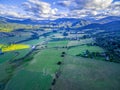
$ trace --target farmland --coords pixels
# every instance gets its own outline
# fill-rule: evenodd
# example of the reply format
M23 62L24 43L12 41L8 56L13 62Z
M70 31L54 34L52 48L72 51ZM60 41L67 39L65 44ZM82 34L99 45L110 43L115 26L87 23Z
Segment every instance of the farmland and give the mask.
M0 86L0 90L120 90L120 66L119 62L119 37L119 33L115 33L111 32L110 36L105 30L93 29L81 29L79 26L80 21L77 22L77 27L74 26L74 24L70 24L64 27L64 23L59 23L58 27L54 22L47 25L35 25L23 25L11 24L1 25L0 30ZM113 37L116 41L114 43ZM111 37L111 39L108 38ZM104 39L105 36L105 41Z
M62 72L60 77L57 81L55 86L53 90L110 90L111 88L115 90L118 90L120 88L119 84L120 76L119 78L120 74L119 70L120 66L120 65L115 63L110 63L102 61L99 61L91 59L77 58L79 57L66 56L64 61L64 65L61 66L61 72Z
M46 75L40 72L35 72L24 70L19 71L16 75L16 76L13 77L10 81L9 83L8 81L8 84L5 89L6 90L17 90L15 89L20 90L34 90L32 89L37 90L48 90L48 87L50 87L52 78L50 75Z
M66 50L48 49L46 49L39 52L39 53L34 56L33 60L29 62L27 66L26 66L14 76L13 77L8 83L8 84L5 90L10 90L8 89L15 90L21 90L21 86L23 90L27 89L28 90L40 90L38 89L43 90L48 90L51 86L52 81L55 76L55 74L58 70L59 69L59 65L56 64L60 61L63 61L63 58L61 57L61 53ZM27 84L29 83L29 84L27 87L26 84ZM23 82L21 81L26 80ZM13 86L14 84L14 88ZM22 76L24 77L21 77Z
M43 50L39 52L39 53L34 56L34 58L29 64L26 68L28 70L34 71L38 71L48 74L52 75L53 74L59 69L59 65L57 65L57 62L64 60L63 59L61 56L63 50L57 49L59 50L53 49L45 49L47 50Z
M69 41L54 41L56 42L52 41L54 42L50 42L46 45L49 47L63 47L67 46L68 42Z
M4 52L12 51L17 50L30 48L30 46L22 44L12 44L10 45L1 45L1 51Z
M97 46L92 46L82 45L84 46L79 46L71 48L68 50L68 54L72 55L76 55L81 54L85 52L87 50L91 52L103 52L105 51L101 48Z
M88 44L96 42L92 39L94 38L89 38L87 39L82 39L78 41L77 40L75 41L76 40L72 41L72 39L68 44L67 46L70 46L68 47L72 46L76 46Z

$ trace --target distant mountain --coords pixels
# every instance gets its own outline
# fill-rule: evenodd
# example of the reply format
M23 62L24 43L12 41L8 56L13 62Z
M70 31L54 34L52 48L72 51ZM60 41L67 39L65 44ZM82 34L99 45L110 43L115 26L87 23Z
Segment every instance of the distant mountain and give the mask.
M102 24L94 23L87 25L83 27L80 28L82 29L90 29L101 28L102 26Z
M25 24L42 24L50 22L48 21L50 20L38 20L26 19L17 19L19 20L15 19L11 19L4 17L0 17L0 21L9 22L7 23L12 23Z
M94 21L94 23L98 23L103 24L108 23L114 21L120 20L120 16L111 16L107 17Z
M10 23L26 24L33 24L31 25L36 24L47 25L56 26L54 25L58 26L62 26L60 27L64 26L67 27L65 26L72 27L79 27L84 26L89 24L91 23L85 20L72 18L61 18L54 20L37 20L25 19L19 20L11 19L4 17L0 17L0 22L2 19L2 21Z
M85 26L91 23L91 22L84 20L80 20L72 24L72 27L76 26L80 27L78 26Z
M65 26L74 28L79 27L85 26L89 24L90 24L90 22L82 19L70 18L61 18L57 19L51 22L55 25L63 26L64 27Z
M120 32L120 20L118 21L114 21L104 24L103 23L103 28L104 28L109 31L112 30L119 30Z
M116 30L120 30L120 20L116 21L114 21L107 23L103 24L95 23L90 24L80 28L81 29L97 29L97 28L109 31Z
M68 22L76 22L80 20L81 19L71 18L60 18L53 21L59 23Z

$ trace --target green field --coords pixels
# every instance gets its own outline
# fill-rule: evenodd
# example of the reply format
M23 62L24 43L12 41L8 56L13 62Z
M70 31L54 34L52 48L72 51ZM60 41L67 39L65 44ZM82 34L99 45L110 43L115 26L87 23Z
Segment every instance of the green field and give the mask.
M10 64L6 63L1 63L3 64L0 64L0 82L2 83L1 81L3 81L3 84L9 77L11 74L12 69Z
M13 52L8 52L6 53L5 53L1 55L0 56L0 63L1 63L11 60L15 57L16 57L16 54Z
M44 42L44 38L41 38L37 39L31 40L21 43L23 44L32 45L36 45L42 42L43 40Z
M25 65L24 66L22 70L20 71L15 75L13 77L8 83L5 90L48 90L50 88L51 84L56 72L57 72L60 66L56 64L60 61L63 61L63 57L61 57L61 53L66 50L60 49L44 49L46 50L41 50L39 53L34 56L34 59L29 62Z
M9 63L5 62L5 63L0 64L0 90L3 90L5 85L6 85L6 84L11 78L11 77L13 74L14 69Z
M18 54L13 60L19 59L25 57L31 50L29 47L28 49L18 50L13 53L18 53Z
M69 41L64 40L66 41L56 41L50 42L46 45L49 47L63 47L67 46L68 42Z
M53 90L120 90L120 65L116 63L107 62L103 61L101 61L90 59L82 58L78 57L66 56L66 57L63 63L64 63L61 67L61 74L57 81Z
M10 61L11 59L11 61L25 57L30 51L31 49L30 48L28 49L19 50L7 52L3 53L5 54L0 55L0 63L7 62L5 61Z
M50 75L46 75L40 72L35 72L24 70L22 70L18 72L8 83L5 89L6 90L48 90L48 87L52 86L51 85L52 77Z
M82 45L84 46L79 46L73 47L68 50L68 54L72 55L76 55L84 53L87 49L88 50L91 52L104 52L104 49L101 48L97 46L92 46Z
M34 56L34 58L29 64L26 68L27 70L38 71L50 74L53 74L58 70L59 66L57 64L58 61L62 61L63 59L61 56L62 51L65 51L60 49L59 50L55 49L46 49L39 52L39 53Z
M75 40L71 41L68 42L68 46L76 46L85 44L94 43L95 41L91 38L87 38L89 39L82 39L79 41L76 40L75 42Z

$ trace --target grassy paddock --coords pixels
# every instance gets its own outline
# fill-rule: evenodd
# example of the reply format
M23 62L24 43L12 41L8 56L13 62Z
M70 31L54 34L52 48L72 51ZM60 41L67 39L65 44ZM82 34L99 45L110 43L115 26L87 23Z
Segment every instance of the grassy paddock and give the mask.
M40 50L42 51L38 53L34 56L33 60L32 60L25 65L24 65L22 70L17 72L13 77L8 83L5 90L49 90L50 87L56 72L57 72L60 66L56 64L58 63L58 62L63 60L63 57L61 57L62 52L66 50L60 49L46 49L44 50Z
M6 86L5 90L48 90L48 87L50 87L52 79L53 78L49 75L44 75L43 73L37 72L33 72L25 70L22 70L20 71L10 80Z
M51 74L55 73L58 69L59 67L57 64L58 61L62 61L63 59L61 56L62 51L65 51L61 49L46 49L44 50L43 50L34 56L34 58L29 64L26 68L27 70L38 71L46 73Z
M89 50L91 52L104 52L104 49L101 48L97 46L90 46L84 45L82 46L78 46L71 48L68 50L68 54L72 55L76 55L81 54L87 50Z
M87 39L82 39L79 41L69 41L68 46L76 46L85 44L94 43L94 40L91 38Z
M68 42L69 41L64 40L66 41L57 41L49 42L47 46L50 47L62 47L67 46Z
M61 68L61 76L59 77L53 90L120 90L120 85L119 87L120 81L120 65L116 63L107 62L101 61L90 59L74 57L70 56L66 56L64 63Z

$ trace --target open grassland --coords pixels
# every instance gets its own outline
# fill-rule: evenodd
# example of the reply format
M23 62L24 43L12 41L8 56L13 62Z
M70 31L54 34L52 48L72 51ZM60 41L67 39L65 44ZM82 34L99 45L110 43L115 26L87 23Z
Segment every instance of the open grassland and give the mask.
M5 89L6 90L48 90L48 89L51 85L52 77L50 75L46 75L40 72L35 72L24 70L22 70L18 72L8 83Z
M8 63L4 63L0 64L0 83L2 80L3 82L8 80L6 79L8 79L10 74L11 74L12 70L11 65ZM0 88L0 90L1 90L1 89Z
M54 36L51 38L64 38L64 36L60 33L56 33L52 35Z
M19 44L12 44L10 45L2 45L1 47L1 51L4 52L12 51L17 50L30 48L30 46L29 45Z
M13 58L12 61L25 57L31 50L29 47L28 49L24 49L15 51L11 51L16 54L16 57Z
M56 83L53 90L120 90L120 64L108 62L94 60L92 59L81 58L69 56L66 56L64 62L62 63L64 63L61 67L61 74Z
M76 40L75 42L75 40L71 41L68 42L68 46L76 46L85 44L94 43L94 40L91 38L87 39L82 39L79 41Z
M58 62L63 60L63 57L61 57L62 52L66 50L60 49L45 49L43 50L42 50L34 56L33 60L32 60L25 65L24 66L22 70L15 73L18 73L13 76L13 77L8 83L5 89L6 90L49 90L50 87L56 72L58 71L60 66L56 64L58 63Z
M50 47L63 47L67 46L68 42L69 41L64 40L66 41L57 41L49 42L47 46Z
M16 57L16 54L12 52L7 52L1 55L0 56L0 63L1 63L11 60L15 57Z
M68 54L72 55L76 55L81 54L85 52L87 50L90 52L104 52L104 49L101 48L97 46L92 46L82 45L84 46L79 46L73 47L68 50Z
M27 70L38 71L48 74L53 74L59 69L59 65L57 65L57 61L58 62L63 60L63 56L62 58L61 55L64 50L60 49L46 49L39 52L39 53L34 56L34 58L29 64L26 68Z
M31 40L21 43L24 44L31 45L35 45L39 44L45 40L44 38L40 38L38 39Z
M9 61L13 61L24 57L32 50L28 48L28 49L17 50L15 51L5 52L5 53L0 55L0 63L6 62Z
M14 69L9 63L3 63L1 64L0 65L0 90L4 90L3 89L5 85L11 77L13 73L12 73Z

